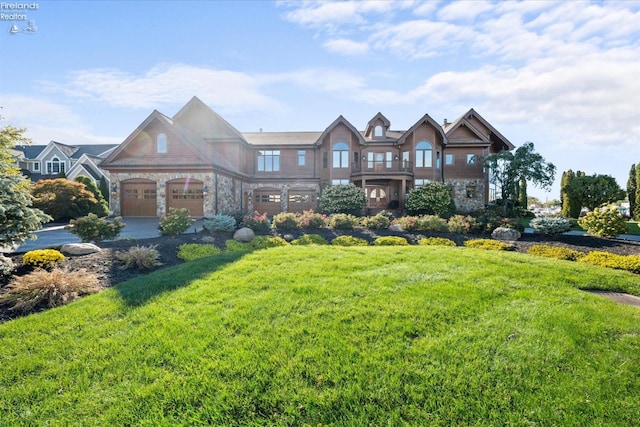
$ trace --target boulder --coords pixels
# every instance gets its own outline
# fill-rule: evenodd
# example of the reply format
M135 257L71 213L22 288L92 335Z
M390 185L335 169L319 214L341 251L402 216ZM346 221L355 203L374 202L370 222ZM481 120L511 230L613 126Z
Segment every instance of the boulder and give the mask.
M393 224L388 227L389 231L402 232L404 231L401 225L397 224Z
M521 237L521 233L517 230L512 228L498 227L492 233L491 237L494 239L504 241L516 241Z
M245 227L238 229L235 233L234 232L233 239L239 242L250 242L255 236L255 234L253 230L249 228Z
M88 243L68 243L70 244L65 244L61 246L60 250L62 253L66 253L72 255L83 255L100 252L102 249L94 244Z

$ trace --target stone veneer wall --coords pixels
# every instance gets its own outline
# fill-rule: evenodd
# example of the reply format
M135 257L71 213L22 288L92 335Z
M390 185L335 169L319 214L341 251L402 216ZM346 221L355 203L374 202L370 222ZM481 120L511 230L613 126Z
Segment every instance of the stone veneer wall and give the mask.
M446 179L445 184L453 189L453 197L457 210L465 212L472 212L483 208L486 203L485 199L486 183L484 179ZM470 186L475 187L475 197L471 198L467 197L467 187Z
M312 184L307 182L303 183L297 183L271 183L267 185L261 183L245 184L245 191L248 191L252 196L254 190L260 190L279 189L281 196L281 212L287 212L288 204L288 193L290 189L296 190L303 189L314 190L318 195L320 192L320 184L318 183ZM246 212L253 212L253 197L251 197L246 208Z

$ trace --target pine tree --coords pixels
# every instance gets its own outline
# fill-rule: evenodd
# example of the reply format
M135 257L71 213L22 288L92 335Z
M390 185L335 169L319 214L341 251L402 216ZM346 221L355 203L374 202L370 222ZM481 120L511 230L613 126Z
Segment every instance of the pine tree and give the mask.
M636 174L636 164L632 164L629 172L629 176L627 182L627 196L629 203L629 213L632 218L638 219L638 217L634 215L636 203L637 183L638 185Z
M633 215L634 217L637 221L640 220L640 163L636 165L636 183L635 208Z

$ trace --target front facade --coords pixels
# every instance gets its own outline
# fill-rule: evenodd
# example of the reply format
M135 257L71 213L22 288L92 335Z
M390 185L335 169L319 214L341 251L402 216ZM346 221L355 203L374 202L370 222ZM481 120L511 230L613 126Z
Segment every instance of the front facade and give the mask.
M488 203L488 177L481 164L480 157L503 150L514 149L513 145L476 112L472 109L453 122L440 125L428 115L421 117L410 129L403 131L392 130L388 119L380 113L374 116L362 132L341 115L322 132L265 132L241 133L194 96L172 119L155 111L99 165L110 173L112 193L111 209L115 214L125 216L163 216L171 207L188 209L192 216L245 213L255 211L272 215L281 212L298 212L317 208L317 201L323 186L353 183L366 191L368 213L374 213L382 209L403 210L408 191L430 181L443 182L450 187L459 211L473 211Z

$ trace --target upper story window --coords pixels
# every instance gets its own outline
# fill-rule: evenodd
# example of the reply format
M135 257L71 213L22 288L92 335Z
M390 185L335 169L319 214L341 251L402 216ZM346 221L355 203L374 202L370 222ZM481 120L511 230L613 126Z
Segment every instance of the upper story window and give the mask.
M454 155L452 154L446 154L445 157L445 165L453 165L454 163Z
M305 166L306 162L306 151L304 150L298 150L297 154L298 160L298 166Z
M339 142L333 145L333 168L349 168L349 148L347 144L343 142Z
M265 172L280 171L280 150L259 150L258 153L258 171Z
M383 137L383 130L382 126L378 125L374 127L374 137Z
M349 179L334 179L331 181L331 185L347 185L350 183Z
M33 165L33 171L39 171L40 169L40 163L38 162L34 162Z
M423 168L432 167L432 161L433 153L432 146L429 142L425 141L420 141L416 146L416 158L415 163L417 168Z
M65 163L61 161L58 157L54 156L51 160L47 162L47 174L57 174L64 173L65 171Z
M163 133L159 133L156 139L156 143L157 153L167 153L167 138L165 134Z
M470 165L474 165L475 163L475 155L473 154L467 154L467 164Z

